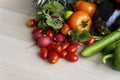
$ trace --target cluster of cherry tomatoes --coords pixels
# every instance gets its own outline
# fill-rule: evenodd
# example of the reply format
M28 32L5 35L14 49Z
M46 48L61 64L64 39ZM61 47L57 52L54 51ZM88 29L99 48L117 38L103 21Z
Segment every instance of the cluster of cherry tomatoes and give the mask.
M61 30L62 32L63 33L54 34L54 31L49 29L49 30L44 31L43 29L36 27L35 26L37 25L37 21L36 23L35 19L29 19L27 24L28 24L29 27L34 27L33 31L32 32L34 40L35 40L40 47L40 49L39 56L44 60L48 60L50 63L54 64L58 62L59 60L59 58L65 58L66 60L70 62L74 62L78 61L79 58L77 54L75 53L78 51L78 47L77 44L73 43L71 39L70 38L69 42L63 34L66 34L66 30L67 32L66 28L65 31ZM62 24L65 25L66 27L66 24Z
M88 2L87 2L84 0L79 0L79 1L75 3L74 7L74 11L69 11L65 13L64 17L66 18L66 22L64 23L63 24L61 28L57 34L53 31L55 30L50 29L48 30L44 30L40 28L34 26L37 26L37 21L34 19L29 19L27 25L30 27L34 27L33 31L32 31L34 39L40 47L40 51L39 53L40 57L44 60L48 60L49 62L53 64L58 62L59 58L64 58L68 61L70 62L74 62L78 61L79 58L77 54L75 53L78 51L78 47L76 43L72 43L74 42L70 39L66 38L66 36L70 30L78 29L76 30L80 31L85 30L90 31L90 28L92 24L92 17L94 16L96 9L97 8L95 4ZM89 40L84 44L88 45L93 44L96 40L92 35ZM78 44L83 44L79 42L78 42Z

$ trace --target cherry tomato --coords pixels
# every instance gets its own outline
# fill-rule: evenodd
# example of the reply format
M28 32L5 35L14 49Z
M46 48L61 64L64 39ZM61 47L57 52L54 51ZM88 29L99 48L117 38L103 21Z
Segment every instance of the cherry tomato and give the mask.
M57 63L59 59L59 57L57 53L55 52L51 52L48 57L49 62L53 64Z
M59 45L55 42L51 42L48 47L48 49L51 53L53 51L58 53L62 51L62 49L60 45Z
M60 58L65 58L67 54L67 51L64 50L58 53L58 54Z
M79 48L75 45L70 45L69 47L68 45L67 51L69 54L72 53L76 53L78 49Z
M58 45L56 42L52 42L48 45L48 49L51 53L51 51L54 51L54 47Z
M42 33L43 30L41 28L35 27L32 32L34 34L39 31L40 32Z
M36 41L40 40L38 39L43 36L42 32L39 31L37 32L33 35L34 40Z
M50 39L53 39L54 37L54 32L52 30L48 30L46 34Z
M73 13L70 17L67 22L70 27L70 29L75 30L73 29L77 29L79 31L85 30L89 31L92 24L92 20L90 16L85 12L81 11L77 11Z
M54 47L54 50L58 53L62 51L62 49L60 45L58 45Z
M93 17L97 9L97 5L96 4L85 1L77 1L74 6L74 10L77 11L82 11L86 12L92 17Z
M65 23L64 23L60 31L62 31L60 32L64 35L68 34L68 32L70 29L69 25Z
M96 38L95 40L94 36L91 36L88 41L85 42L86 45L90 45L96 42Z
M77 55L70 53L69 55L68 53L66 57L67 61L71 62L75 62L79 60L77 59L79 59Z
M40 51L40 57L45 60L46 59L48 55L48 51L47 48L41 48Z
M37 24L36 20L34 19L29 19L27 23L28 27L35 27Z
M69 42L64 42L61 46L62 50L66 50L67 48L70 44Z

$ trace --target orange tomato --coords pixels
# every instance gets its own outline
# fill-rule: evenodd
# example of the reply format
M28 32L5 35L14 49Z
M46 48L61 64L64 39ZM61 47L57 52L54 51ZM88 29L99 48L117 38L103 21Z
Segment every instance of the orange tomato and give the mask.
M75 29L75 28L79 31L85 30L89 31L92 23L92 19L91 18L86 12L81 11L77 11L73 13L70 17L67 22L71 30Z
M69 31L70 29L69 25L65 23L62 25L62 26L61 30L60 30L62 34L66 35Z
M97 9L97 5L96 4L85 1L77 1L74 6L74 10L77 11L82 11L86 12L92 17L93 17Z
M79 6L81 2L86 1L84 0L77 0L77 2L75 2L74 6L74 10L77 11L77 9Z

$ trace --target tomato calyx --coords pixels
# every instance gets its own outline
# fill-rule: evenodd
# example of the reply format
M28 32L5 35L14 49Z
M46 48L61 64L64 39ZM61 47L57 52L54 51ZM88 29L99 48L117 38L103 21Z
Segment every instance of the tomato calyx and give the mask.
M82 21L82 24L81 24L84 29L88 24L87 24L89 20L87 21Z

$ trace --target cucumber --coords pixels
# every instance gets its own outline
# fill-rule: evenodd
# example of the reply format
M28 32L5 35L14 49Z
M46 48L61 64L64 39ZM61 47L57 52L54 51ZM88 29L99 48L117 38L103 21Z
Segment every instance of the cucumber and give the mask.
M85 57L89 57L94 55L98 53L104 49L104 48L117 40L119 40L120 38L120 29L119 29L115 31L110 33L111 34L109 34L105 36L100 40L93 44L84 48L81 53L82 56Z

